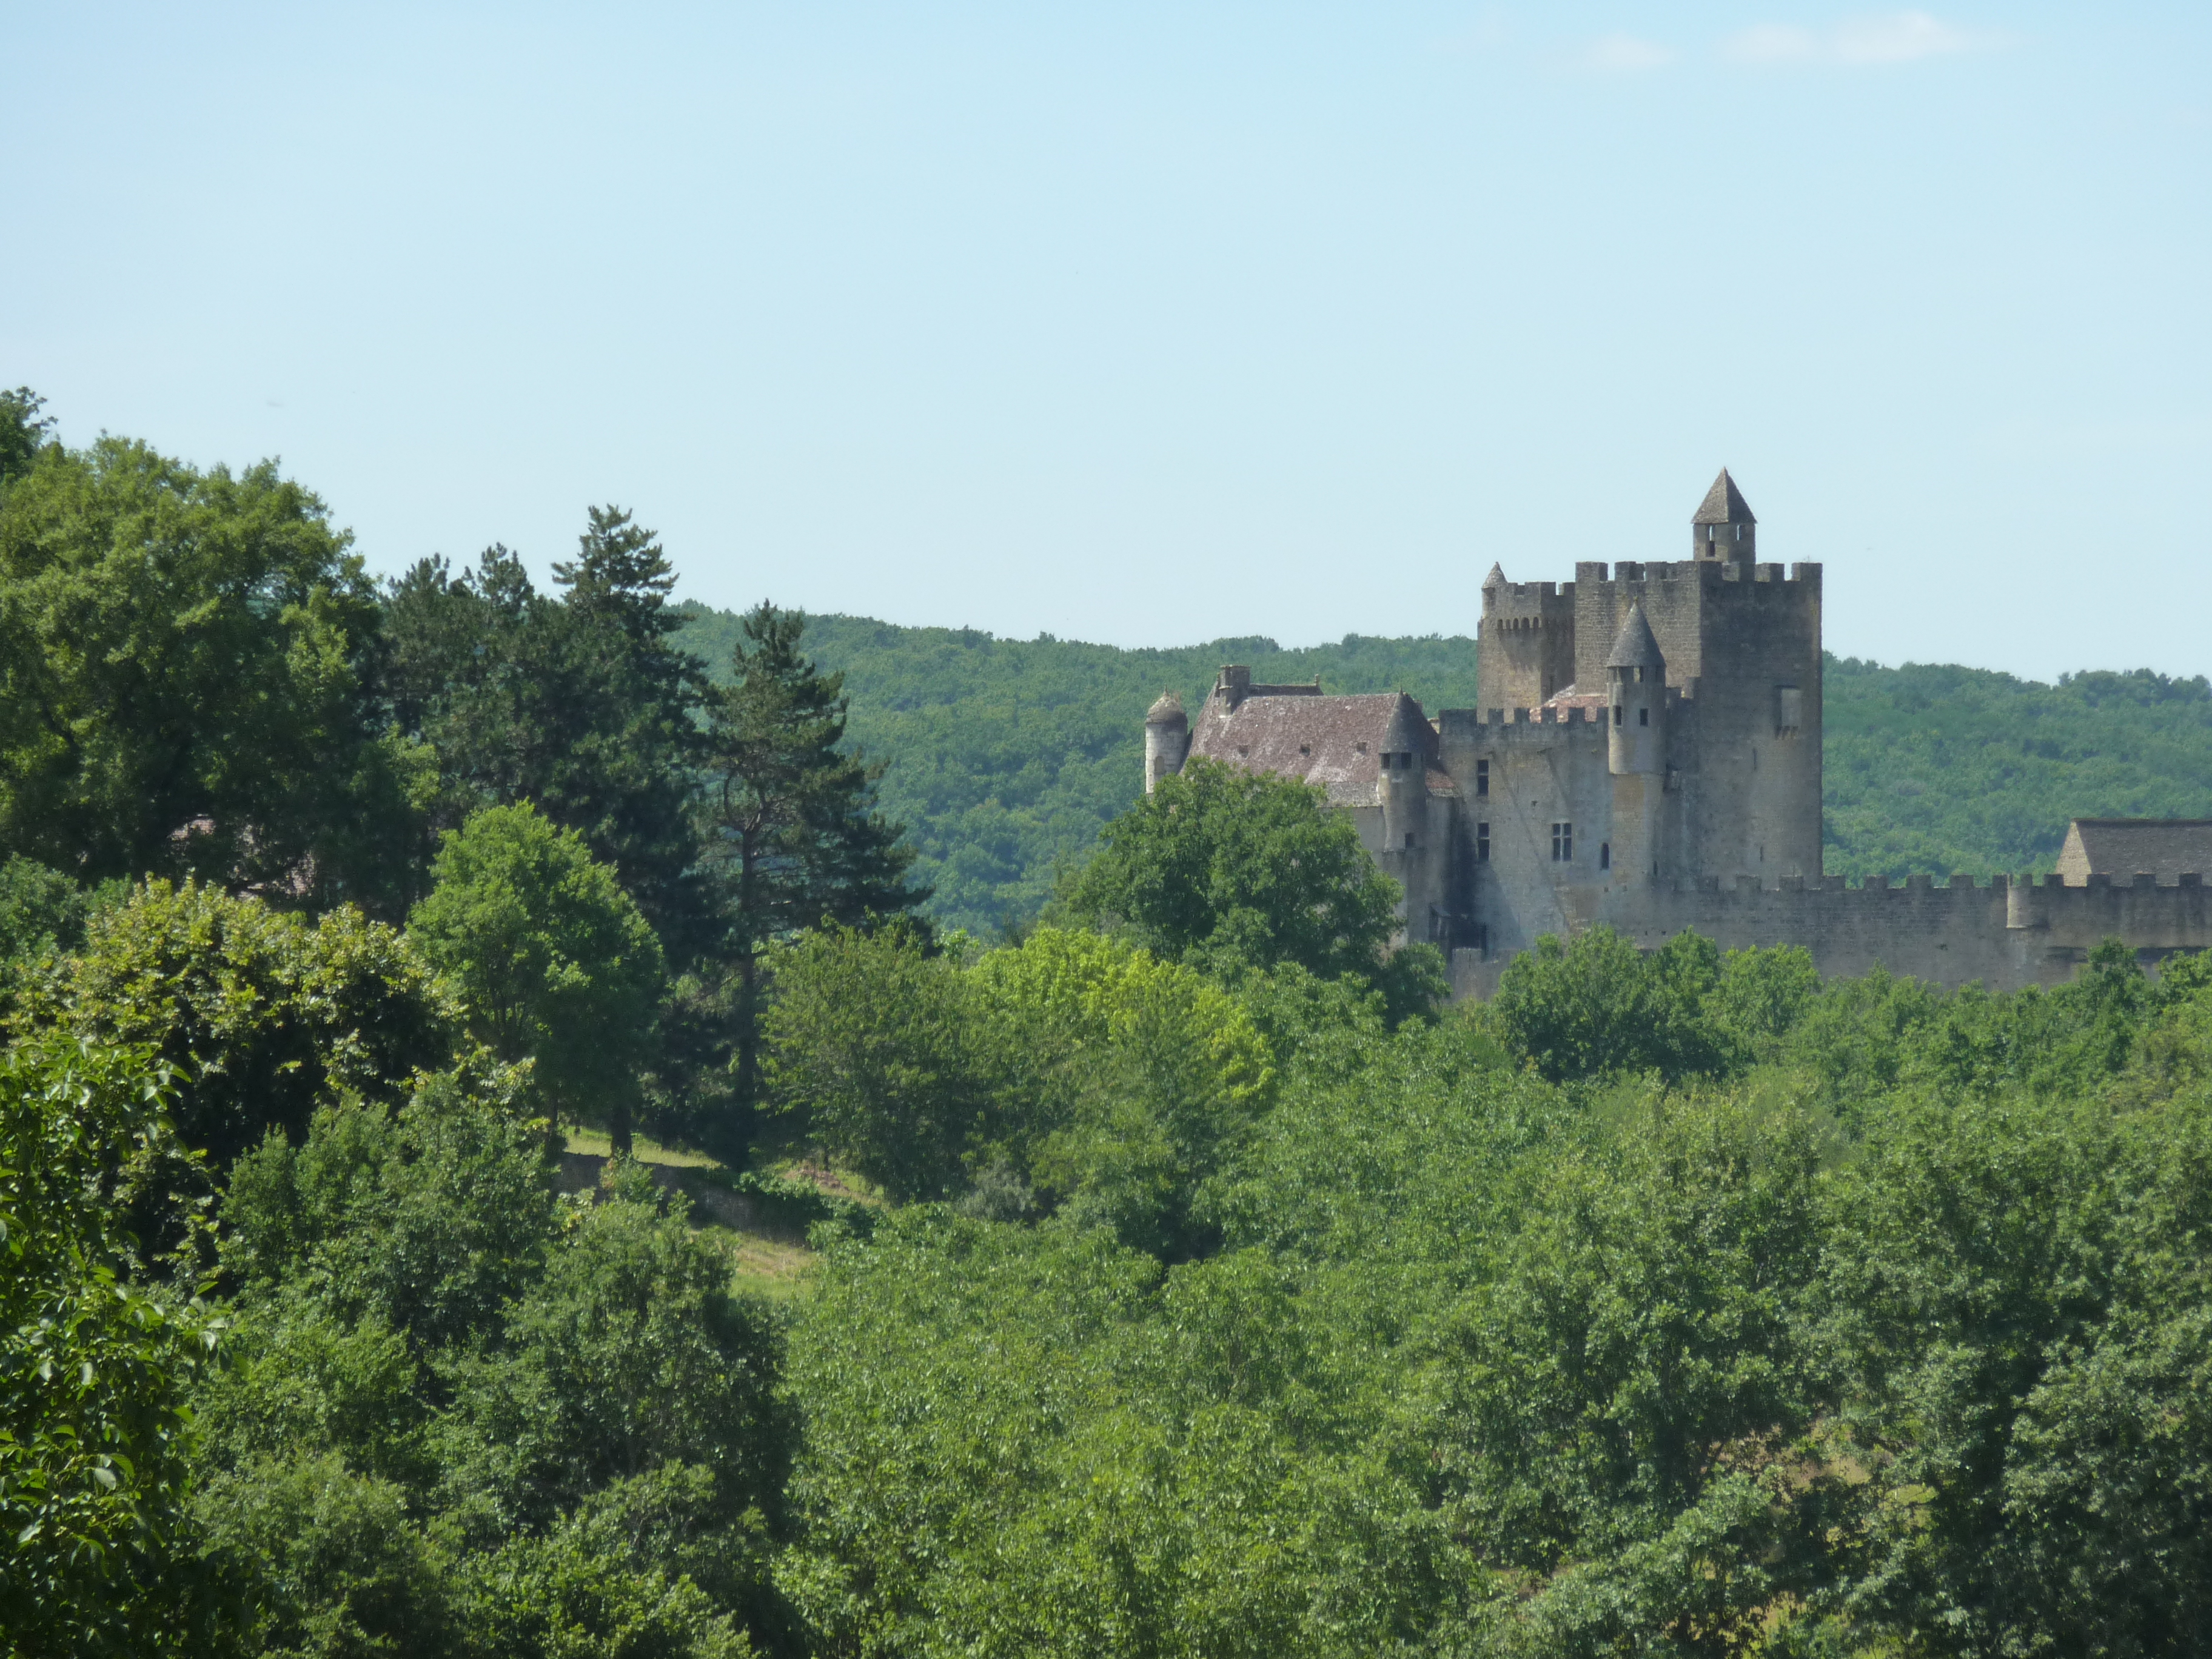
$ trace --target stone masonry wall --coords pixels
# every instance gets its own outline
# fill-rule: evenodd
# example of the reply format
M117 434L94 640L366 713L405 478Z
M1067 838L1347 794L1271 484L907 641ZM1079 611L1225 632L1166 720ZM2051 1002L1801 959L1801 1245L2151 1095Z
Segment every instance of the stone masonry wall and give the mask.
M1793 878L1764 885L1747 877L1728 887L1713 879L1641 892L1618 890L1590 919L1613 927L1644 949L1656 949L1679 931L1694 930L1728 949L1792 944L1806 947L1823 975L1860 975L1875 965L1949 987L1978 981L1993 991L2063 983L2100 942L2113 936L2128 940L2148 969L2174 951L2212 948L2212 889L2186 875L2174 886L2159 886L2148 877L2122 886L2097 877L2086 887L2064 887L2055 876L2038 884L2001 877L1984 886L1960 876L1942 888L1924 876L1893 887L1877 877L1854 889L1836 877L1818 884ZM1509 957L1459 950L1451 960L1455 995L1492 994Z

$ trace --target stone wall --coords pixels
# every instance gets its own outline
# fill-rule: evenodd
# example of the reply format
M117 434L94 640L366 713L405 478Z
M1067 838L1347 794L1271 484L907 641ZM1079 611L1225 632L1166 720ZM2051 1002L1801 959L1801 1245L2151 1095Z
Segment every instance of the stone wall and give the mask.
M1595 907L1589 922L1609 924L1645 950L1656 949L1676 933L1693 930L1728 949L1790 945L1805 946L1823 975L1861 975L1875 966L1949 987L1978 981L1993 991L2063 983L2105 939L2124 939L2148 969L2174 951L2212 948L2212 892L2195 876L2163 887L2147 876L2121 885L2094 877L2087 886L2067 887L2055 876L2037 883L2000 877L1982 886L1962 876L1941 887L1930 877L1915 876L1899 887L1872 877L1861 887L1791 878L1767 884L1746 877L1728 886L1713 878L1642 890L1616 889ZM1509 957L1464 950L1452 954L1455 994L1486 996L1493 993Z

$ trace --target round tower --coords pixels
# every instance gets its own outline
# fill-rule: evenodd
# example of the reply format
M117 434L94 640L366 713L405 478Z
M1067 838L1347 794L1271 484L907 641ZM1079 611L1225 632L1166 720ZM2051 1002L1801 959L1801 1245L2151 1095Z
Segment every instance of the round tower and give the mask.
M1693 561L1749 563L1756 562L1756 519L1727 470L1723 468L1693 516Z
M1187 758L1191 741L1188 718L1179 696L1172 690L1164 691L1148 710L1145 724L1145 793L1151 794L1163 777L1179 773Z
M1425 831L1426 766L1431 732L1415 702L1401 692L1378 748L1377 796L1382 809L1384 848L1396 852L1420 847Z
M1608 696L1608 764L1612 775L1656 774L1664 769L1665 661L1640 605L1632 604L1605 661Z

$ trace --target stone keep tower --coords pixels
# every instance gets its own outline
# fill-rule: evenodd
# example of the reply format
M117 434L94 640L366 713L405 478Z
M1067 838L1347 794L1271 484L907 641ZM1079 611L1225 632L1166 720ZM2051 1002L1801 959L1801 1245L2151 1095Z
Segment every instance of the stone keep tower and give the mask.
M1586 693L1607 686L1607 660L1632 609L1638 610L1663 660L1668 699L1651 716L1665 723L1662 800L1655 817L1655 860L1660 878L1755 877L1769 884L1787 877L1820 877L1820 566L1810 563L1784 567L1756 561L1756 521L1741 491L1723 469L1692 517L1692 558L1682 562L1580 562L1572 591L1577 687Z

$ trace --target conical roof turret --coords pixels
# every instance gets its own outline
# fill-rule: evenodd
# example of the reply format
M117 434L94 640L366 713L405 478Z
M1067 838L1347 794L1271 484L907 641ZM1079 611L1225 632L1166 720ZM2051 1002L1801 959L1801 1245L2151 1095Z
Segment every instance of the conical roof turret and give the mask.
M1429 739L1433 734L1415 701L1401 692L1393 710L1381 743L1381 753L1426 753Z
M1481 585L1481 591L1487 592L1492 588L1507 586L1507 579L1499 562L1493 562L1492 568Z
M1145 723L1148 725L1164 725L1187 724L1187 715L1179 695L1172 690L1164 691L1147 711Z
M1604 666L1607 668L1650 668L1664 670L1664 658L1639 604L1632 605L1610 648Z
M1755 518L1725 466L1720 471L1693 517L1692 522L1695 526L1756 523Z

